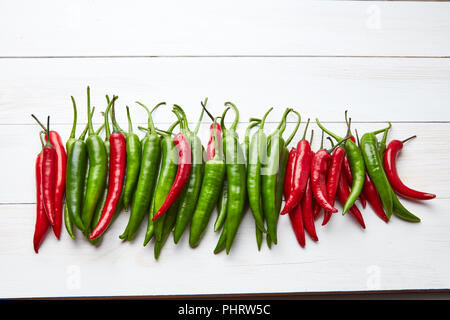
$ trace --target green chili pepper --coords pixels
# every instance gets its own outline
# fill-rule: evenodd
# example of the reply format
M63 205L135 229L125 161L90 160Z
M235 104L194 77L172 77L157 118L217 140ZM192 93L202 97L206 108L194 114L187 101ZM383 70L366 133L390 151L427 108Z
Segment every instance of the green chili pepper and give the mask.
M191 147L192 153L192 167L190 173L189 180L179 198L179 202L178 211L176 215L176 221L174 231L174 242L177 244L188 224L191 220L195 211L201 188L202 188L202 184L204 169L203 147L201 141L197 135L199 130L204 113L204 109L202 108L201 114L194 131L192 133L188 128L186 116L184 112L181 108L177 108L180 112L183 119L186 123L186 132L185 134ZM204 102L205 106L207 102L207 97Z
M148 114L148 130L142 141L142 154L139 175L135 191L132 198L131 211L128 223L124 232L118 237L121 239L131 241L135 236L137 231L143 220L145 215L149 208L153 195L161 157L161 138L156 132L152 117L152 112L161 105L165 104L165 102L161 102L154 107L152 111L149 111L147 107L139 102L139 104L144 107Z
M226 212L228 197L228 185L226 177L226 173L223 180L222 190L221 188L221 190L218 201L218 213L214 226L214 232L217 232L222 227L226 217Z
M387 217L391 216L393 208L393 202L391 188L390 184L384 171L382 160L377 146L378 142L375 134L371 133L366 133L361 137L360 144L361 151L365 162L366 169L377 190L383 205Z
M239 112L236 106L230 102L226 102L225 106L229 105L234 109L236 116L234 121L230 129L225 128L224 121L227 112L231 107L226 108L222 115L221 124L223 132L223 148L225 156L226 172L228 184L228 193L227 214L225 223L226 233L226 251L228 255L232 245L242 218L244 212L244 208L246 200L246 174L245 161L243 151L238 139L238 135L236 129L239 119Z
M76 131L77 119L77 109L75 101L75 100L72 95L71 97L73 108L73 112L74 116L72 128L70 136L66 143L66 149L68 159L70 157L70 153L73 145L76 140L75 135ZM69 213L67 201L66 202L64 206L64 217L65 227L68 233L72 239L76 239L73 230L73 222Z
M124 204L125 211L128 211L129 206L135 189L137 184L139 175L141 160L141 152L142 148L140 140L138 136L133 132L129 109L127 105L128 132L126 136L126 174L127 178L125 183L123 200Z
M277 244L277 226L279 214L280 213L277 209L277 178L280 165L280 160L285 143L282 137L282 135L286 127L286 117L293 109L287 108L284 113L279 127L268 137L267 154L267 158L265 162L262 166L261 174L262 186L262 198L263 210L267 225L268 235L270 236L270 240L275 244Z
M248 153L247 182L247 189L250 207L254 217L256 225L262 232L266 233L267 231L264 226L264 221L261 203L261 163L265 163L266 159L265 160L266 151L267 137L264 131L264 127L265 121L268 115L274 108L270 108L263 117L258 130L253 134L249 148Z
M90 113L91 109L90 102L90 90L88 86L87 92L88 100L88 137L86 140L86 144L89 160L89 169L88 180L86 186L86 195L83 204L82 217L86 233L89 230L96 205L103 191L107 174L107 158L105 146L103 141L99 136L95 134Z
M154 249L154 259L158 259L162 248L175 225L177 217L177 213L179 205L180 199L179 197L171 207L170 207L165 215L166 216L162 232L162 236L160 240L156 240L155 242Z
M351 140L347 140L345 143L345 147L346 153L350 163L352 173L353 181L351 191L344 205L343 214L344 214L351 208L358 198L362 190L364 183L365 173L366 171L363 157L358 146ZM337 141L340 142L345 138L340 137L323 127L323 126L316 117L316 122L319 127Z
M214 132L215 153L214 158L206 162L204 170L204 174L200 192L195 210L193 214L190 228L189 243L191 247L195 247L199 244L210 218L211 214L218 199L220 189L223 183L225 172L225 163L222 158L218 141L216 130ZM216 117L213 124L213 128L215 128L217 119Z

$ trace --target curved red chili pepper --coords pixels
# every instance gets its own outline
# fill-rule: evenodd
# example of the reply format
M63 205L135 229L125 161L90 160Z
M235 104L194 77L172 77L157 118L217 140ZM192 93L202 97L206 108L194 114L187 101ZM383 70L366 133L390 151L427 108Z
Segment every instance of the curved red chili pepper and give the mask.
M207 145L206 152L206 160L208 161L213 159L215 155L215 148L214 137L213 124L211 124L210 129L210 137ZM216 123L216 134L219 145L220 147L221 145L222 130L219 123Z
M109 181L107 197L98 223L90 235L89 239L95 239L102 235L109 225L113 217L121 195L126 167L126 141L124 135L121 133L116 132L111 134L109 138L110 146L109 173Z
M344 164L343 169L350 187L352 186L353 178L350 164L347 157L345 157L344 160ZM358 197L360 201L363 208L367 207L366 206L366 199L364 194L360 193L359 197Z
M366 171L365 178L365 179L362 192L364 192L368 202L374 211L383 221L388 222L388 219L384 211L382 203L375 186L373 182L367 172Z
M312 180L313 179L309 178L307 184L304 195L301 201L303 223L305 229L308 234L314 241L319 241L316 232L314 223L313 208L313 195ZM315 153L311 150L310 161L315 157Z
M435 198L436 196L435 194L427 193L418 191L410 188L405 185L401 180L398 174L396 164L396 159L399 153L403 147L403 142L398 140L392 140L387 147L384 156L384 161L385 171L389 181L391 185L395 192L404 197L409 198L421 200L429 200Z
M289 212L289 216L293 230L297 240L301 247L305 247L305 235L303 221L303 216L301 206L299 203L293 210Z
M185 185L189 179L190 172L192 165L192 159L191 148L189 144L188 139L182 134L177 134L174 139L174 143L178 150L179 156L179 160L177 172L174 182L165 201L161 207L152 219L154 221L165 213L171 206L176 200L181 193Z
M310 144L307 140L300 140L297 145L297 151L296 155L295 164L294 174L292 178L292 184L291 191L282 211L281 212L282 215L287 213L293 209L300 201L304 194L310 173L311 161L310 157L311 153L311 149Z
M35 252L37 253L44 238L47 232L49 225L48 219L46 215L43 203L42 190L42 176L43 156L42 152L37 155L35 166L36 190L36 218L35 229L33 239L33 244Z
M319 217L320 213L321 212L323 208L317 203L313 197L313 216L315 220Z
M327 175L327 195L329 200L332 205L334 205L335 198L339 183L342 170L343 163L345 155L345 150L342 148L336 148L333 153ZM331 217L332 213L328 211L325 211L323 220L322 225L326 225Z
M310 179L313 193L317 203L323 208L334 213L338 211L330 202L327 194L327 190L326 177L331 157L327 150L322 149L313 155L311 166L311 175Z
M337 194L338 194L339 201L340 201L342 205L344 205L350 193L350 189L349 188L347 179L345 174L342 174L340 179L339 182ZM353 205L349 210L349 211L355 218L364 230L365 229L365 225L364 220L360 211L356 205Z
M295 166L296 152L296 148L292 148L289 153L288 160L286 167L286 171L283 191L285 200L287 200L291 190L292 183L292 179L294 172Z
M60 236L62 223L63 203L65 191L66 183L66 167L67 157L64 145L60 136L57 131L50 131L50 143L55 147L56 155L56 171L54 201L54 224L52 228L55 235L59 240ZM47 142L47 133L44 138Z
M52 226L55 224L55 214L54 210L55 204L54 200L55 194L56 173L57 163L56 165L57 158L56 151L54 147L47 142L43 149L42 179L42 191L44 208L49 221Z

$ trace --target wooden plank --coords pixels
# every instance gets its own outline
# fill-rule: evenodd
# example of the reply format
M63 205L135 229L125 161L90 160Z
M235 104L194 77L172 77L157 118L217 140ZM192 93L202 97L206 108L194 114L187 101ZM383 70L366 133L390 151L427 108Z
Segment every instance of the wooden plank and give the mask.
M450 19L450 4L441 2L432 3L376 1L302 1L290 0L274 2L266 0L212 2L205 0L180 1L172 0L146 2L138 1L129 1L127 6L106 0L68 2L49 0L34 2L16 1L3 1L0 5L0 38L0 56L176 56L235 55L278 56L303 55L350 56L450 56Z
M389 139L402 139L417 134L418 138L406 145L399 159L399 171L405 182L412 186L437 194L440 199L450 199L450 192L448 188L448 183L450 168L450 147L444 137L450 136L450 124L446 123L431 124L423 123L394 123ZM21 168L12 170L3 170L0 177L5 183L0 184L0 204L11 203L35 203L34 166L34 158L40 150L40 145L38 134L40 128L36 125L8 126L0 125L0 154L5 155L0 161L2 168ZM356 123L353 127L358 129L359 133L379 128L385 125L380 123ZM54 129L61 133L63 140L66 141L70 132L70 125L54 125ZM207 143L209 134L209 124L202 124L199 135L204 145ZM343 135L346 131L344 123L327 123L327 127ZM320 130L315 124L310 126L315 132L313 147L318 150L320 143ZM305 125L304 122L290 146L294 146L301 137ZM246 124L242 123L238 126L241 142L243 140ZM277 124L269 122L266 126L266 132L270 133ZM295 124L290 122L286 130L285 138L289 135ZM157 125L167 129L167 124L161 125L157 121Z
M253 219L249 213L245 216L230 255L212 253L218 238L212 230L214 212L203 241L197 249L190 249L186 233L176 247L169 237L158 261L153 259L153 242L142 248L145 229L145 222L133 243L123 242L117 238L125 226L129 215L122 213L111 227L98 247L93 247L77 233L77 239L72 241L64 230L61 240L57 241L52 234L48 235L37 256L32 249L32 238L34 223L34 205L1 205L0 234L9 241L0 241L0 284L0 297L124 296L250 293L331 292L433 289L448 289L450 285L450 263L448 234L450 223L445 217L450 200L438 199L425 204L407 202L409 208L423 217L421 224L412 224L394 218L386 225L367 208L363 213L368 228L364 231L354 222L352 216L336 214L325 228L317 224L319 243L313 243L308 237L305 249L299 247L292 232L288 217L282 216L279 223L279 244L270 250L264 245L259 253L256 248Z
M450 59L345 58L121 58L111 59L0 59L0 124L30 124L34 122L29 115L34 112L44 116L50 113L53 123L72 123L70 95L74 95L80 107L80 121L85 120L86 96L86 85L91 86L93 104L104 110L106 93L119 95L118 106L122 107L127 104L131 106L136 119L144 119L146 114L133 103L138 99L150 105L165 100L169 105L176 103L190 110L190 118L195 120L200 112L200 101L206 96L210 97L209 106L215 115L223 110L223 102L232 100L240 108L242 121L247 121L249 117L260 115L267 106L275 106L271 119L279 119L285 107L293 107L300 111L303 117L318 117L324 121L343 121L343 110L349 109L354 121L450 121L450 114L447 103L450 99ZM158 113L159 121L171 122L174 116L169 112ZM119 116L125 119L122 111Z

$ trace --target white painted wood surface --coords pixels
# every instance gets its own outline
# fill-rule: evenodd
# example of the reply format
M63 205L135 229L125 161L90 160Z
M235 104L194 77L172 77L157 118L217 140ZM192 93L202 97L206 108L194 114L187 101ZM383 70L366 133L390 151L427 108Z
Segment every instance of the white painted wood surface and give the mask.
M0 297L99 296L358 291L450 288L450 220L447 216L449 202L450 150L447 140L450 135L450 62L442 56L450 56L450 3L307 1L212 2L195 0L188 3L181 1L140 2L82 1L77 2L47 1L40 2L0 1L0 189ZM146 123L145 113L133 103L138 99L150 105L163 100L185 106L191 121L195 121L200 111L199 102L207 95L210 99L210 109L217 114L222 111L224 101L231 100L240 107L242 123L239 127L241 137L248 117L260 115L269 106L276 107L267 124L267 132L273 129L285 107L295 107L305 118L318 116L333 130L344 132L343 111L348 109L359 132L381 127L385 121L394 121L390 138L404 138L417 133L418 139L407 144L399 160L400 173L409 185L438 194L437 199L422 204L404 200L406 206L423 219L420 224L411 224L394 218L386 225L368 208L362 211L368 228L363 231L347 216L335 215L325 228L317 224L319 243L308 241L305 249L298 247L287 217L280 217L278 246L257 251L251 214L247 212L230 255L211 253L219 236L212 231L212 221L200 246L194 250L189 248L186 234L176 247L170 237L158 261L153 260L153 246L142 248L145 222L133 243L123 243L118 238L126 224L128 213L122 213L96 249L81 238L72 241L64 231L59 242L49 233L37 256L32 249L32 237L35 218L34 182L34 157L39 150L38 129L29 115L33 112L42 118L51 114L53 127L67 139L72 119L70 94L77 99L80 116L79 133L85 122L85 88L91 86L94 105L103 110L105 93L119 95L119 120L125 125L123 106L130 105L135 126ZM173 117L167 109L156 113L155 122L165 128ZM201 139L206 142L209 122L205 119L201 129ZM320 136L316 134L314 145L318 146ZM291 117L287 133L294 125Z

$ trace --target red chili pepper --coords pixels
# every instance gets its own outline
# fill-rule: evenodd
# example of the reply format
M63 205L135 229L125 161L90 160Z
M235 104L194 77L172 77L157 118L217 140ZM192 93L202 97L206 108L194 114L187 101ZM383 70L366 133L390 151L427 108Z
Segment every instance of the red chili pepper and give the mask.
M191 148L189 144L188 139L182 134L177 134L174 139L174 143L178 150L179 156L179 162L176 176L173 184L165 201L161 207L152 219L153 221L160 217L167 211L176 200L181 193L185 185L189 179L190 172L192 165L192 159Z
M208 161L213 159L215 155L215 151L214 136L213 124L211 124L210 129L210 138L207 145L206 152L206 160ZM219 123L216 123L216 134L219 145L220 147L221 145L222 130Z
M344 162L343 169L350 187L352 186L353 178L351 169L350 164L347 157L344 158ZM367 207L366 206L366 200L365 195L361 193L358 198L359 198L360 201L363 208Z
M384 211L382 203L375 186L373 182L367 172L366 171L365 178L365 179L362 192L364 192L368 202L374 211L383 221L388 222L388 219Z
M413 199L424 200L429 200L435 198L436 196L435 194L427 193L415 190L408 187L402 182L398 174L396 164L396 160L399 153L402 150L404 142L416 137L414 136L402 141L396 140L392 140L387 147L384 156L384 163L386 174L391 185L395 192L404 197Z
M34 235L33 240L33 244L35 252L37 253L44 238L48 230L49 224L45 211L43 203L42 192L42 174L43 156L42 152L37 155L35 166L36 190L36 219Z
M338 190L337 192L339 200L340 201L342 205L344 205L350 193L350 191L347 179L345 174L342 174L339 181ZM365 225L364 220L360 211L356 205L353 205L349 210L350 213L354 216L357 221L362 227L364 229L365 229Z
M124 135L119 132L114 132L109 136L110 148L109 171L109 181L107 197L98 223L90 235L90 240L95 239L102 235L109 225L113 217L121 195L126 167L126 141Z
M334 204L335 199L338 188L342 170L343 163L345 156L345 150L339 147L335 149L333 153L327 175L327 195L330 200L331 204L335 205ZM326 225L331 217L332 213L328 211L325 211L323 220L322 225Z
M301 247L305 247L305 234L303 222L303 216L301 206L299 203L293 210L289 212L289 216L293 230L297 240Z
M289 212L298 204L299 204L304 194L309 177L310 173L311 161L310 157L311 153L311 149L310 144L305 138L310 119L308 119L307 125L306 125L302 140L297 143L294 173L293 172L291 191L285 203L283 210L281 212L281 216Z
M313 202L312 204L313 194L312 179L310 177L307 183L306 189L303 197L301 201L303 223L305 229L308 234L314 241L319 241L316 233L314 222L313 209ZM309 159L313 159L315 154L312 150Z
M310 179L313 193L317 203L324 209L334 213L338 211L330 202L328 196L326 180L326 177L329 164L332 157L330 155L327 150L322 149L315 153L312 159L311 170L311 175Z
M321 212L323 208L317 203L313 197L313 216L315 220L319 217L320 213Z
M66 167L67 157L64 145L60 136L57 131L50 131L50 143L55 147L56 155L56 179L55 183L54 204L54 224L52 227L55 235L59 240L60 236L62 223L63 203L65 191L66 183ZM47 134L45 136L45 142L48 139Z
M296 148L292 148L289 153L288 161L286 167L286 172L283 191L285 200L287 200L291 190L292 183L292 179L294 172L295 166L296 152Z

